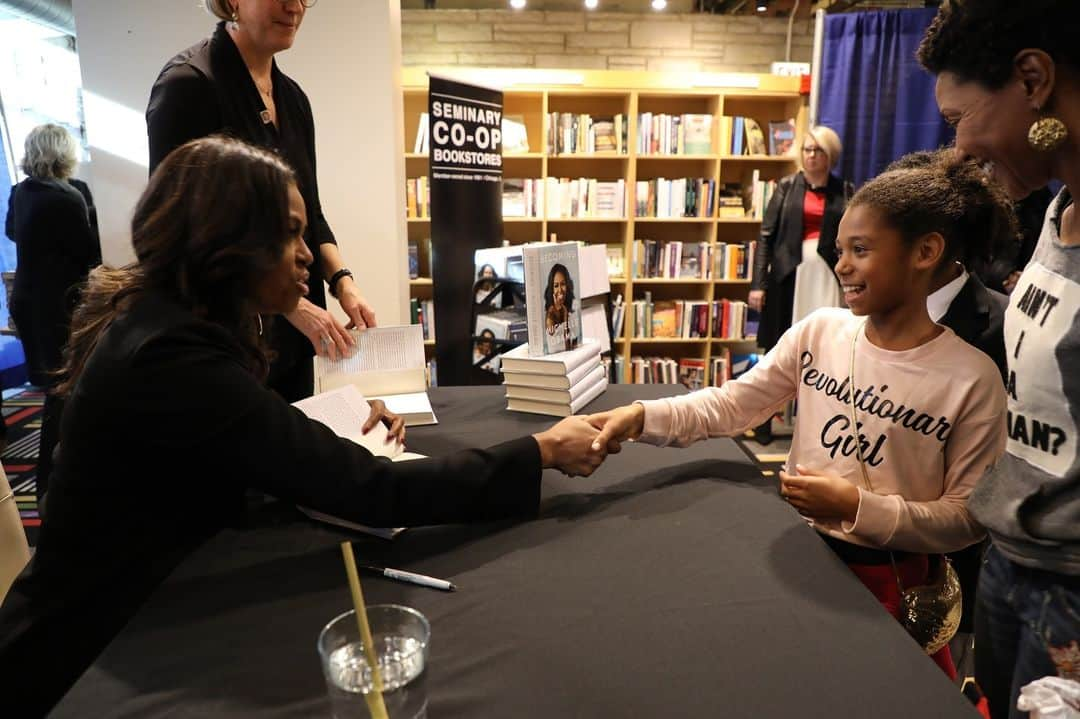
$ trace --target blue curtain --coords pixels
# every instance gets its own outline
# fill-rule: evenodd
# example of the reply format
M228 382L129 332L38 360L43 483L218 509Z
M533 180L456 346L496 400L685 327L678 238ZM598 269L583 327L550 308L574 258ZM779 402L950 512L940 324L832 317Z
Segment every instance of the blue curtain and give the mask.
M953 131L941 118L934 98L934 78L920 67L915 57L915 52L927 26L937 12L935 8L858 12L826 16L825 21L818 122L835 130L843 142L843 154L838 168L843 177L857 186L881 172L888 163L912 151L936 149L953 142Z
M0 336L0 384L5 388L19 385L25 382L27 378L23 349L18 339L10 336ZM6 220L11 184L8 169L10 160L6 155L5 143L0 140L0 224ZM16 267L16 246L4 234L0 238L0 271L14 271ZM8 322L8 312L6 292L0 284L0 326L6 326Z

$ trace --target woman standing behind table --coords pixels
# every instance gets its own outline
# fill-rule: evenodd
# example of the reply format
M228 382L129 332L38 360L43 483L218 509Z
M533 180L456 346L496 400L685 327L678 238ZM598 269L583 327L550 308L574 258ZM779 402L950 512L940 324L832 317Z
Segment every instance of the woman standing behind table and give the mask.
M56 381L55 374L62 366L62 350L68 339L71 314L79 298L78 286L84 282L90 269L101 262L100 246L90 212L92 201L86 184L73 182L70 178L77 164L77 144L66 129L53 123L35 127L26 138L23 168L28 177L14 188L10 196L6 231L17 246L18 262L10 309L26 356L30 382L46 391L36 473L36 493L39 499L46 493L52 470L52 452L58 441L62 402L52 391Z
M818 308L842 306L840 286L832 270L837 260L835 245L838 227L847 200L852 193L851 185L830 172L837 162L842 149L839 137L828 127L818 126L809 130L803 139L800 156L801 170L780 180L766 210L754 262L751 290L748 299L749 307L762 313L757 344L765 350L771 349L788 328ZM762 443L771 442L771 418L755 429L755 438Z
M1015 201L1057 179L1065 185L1050 206L1036 248L1010 295L1003 325L1008 365L1008 438L1005 457L980 481L967 503L972 516L987 528L992 541L980 575L975 611L975 677L986 694L994 718L1027 716L1016 707L1020 687L1047 674L1080 682L1080 454L1076 440L1080 422L1080 225L1074 199L1080 188L1080 4L1073 0L981 0L977 2L944 2L917 52L922 65L937 76L936 98L943 117L956 128L956 146L961 152L991 165L993 174Z
M311 267L310 293L294 311L278 319L271 333L271 344L277 355L271 367L268 384L290 402L313 394L312 354L334 358L348 352L354 341L326 309L324 279L350 319L349 328L375 326L375 314L344 266L334 236L322 212L316 175L314 124L310 102L298 84L279 70L274 55L291 47L306 12L317 0L205 0L206 8L220 20L212 36L181 52L166 64L151 91L147 112L151 173L170 151L190 140L221 132L279 153L295 169L301 194L311 218L305 241L315 259Z

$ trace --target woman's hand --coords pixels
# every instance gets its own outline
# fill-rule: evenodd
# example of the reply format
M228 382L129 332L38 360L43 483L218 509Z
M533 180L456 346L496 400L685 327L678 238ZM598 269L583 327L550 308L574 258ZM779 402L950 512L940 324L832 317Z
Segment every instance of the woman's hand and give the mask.
M599 431L593 443L593 449L597 451L605 451L609 453L616 453L620 451L622 442L635 439L642 434L644 422L644 406L638 403L634 403L616 409L587 416L588 423Z
M382 400L368 400L371 410L367 420L362 427L362 434L366 434L377 425L380 421L388 427L388 438L396 441L400 444L404 444L406 431L403 418L389 411Z
M286 319L309 339L319 356L328 357L333 361L346 356L354 346L354 342L345 329L328 311L319 307L305 298L301 298L296 310L285 315Z
M797 474L793 475L780 471L780 495L802 515L811 519L855 522L860 502L860 497L858 488L846 480L835 475L821 474L808 470L801 465L796 465Z
M533 435L540 447L542 467L547 468L557 468L569 476L589 476L603 461L607 453L605 449L597 450L593 449L593 442L597 434L596 429L581 416L572 416L562 420L547 430Z
M343 277L337 284L336 291L338 300L342 309L351 320L345 329L364 329L376 326L376 319L374 310L364 297L360 293L355 283L351 277Z
M765 290L751 290L749 293L747 303L750 308L758 312L762 311L765 299Z

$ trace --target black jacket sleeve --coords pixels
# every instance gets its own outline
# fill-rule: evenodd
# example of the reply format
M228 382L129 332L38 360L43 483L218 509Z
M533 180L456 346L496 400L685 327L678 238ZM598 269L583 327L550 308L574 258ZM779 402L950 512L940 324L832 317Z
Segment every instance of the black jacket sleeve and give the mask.
M214 133L222 128L215 94L208 80L196 69L189 64L177 64L165 69L152 88L146 114L149 145L149 171L151 175L159 163L173 150L188 141Z
M205 338L168 337L140 348L140 363L151 376L162 366L180 367L170 392L174 419L163 452L217 458L222 475L288 501L371 526L384 527L454 523L534 516L539 503L541 466L539 447L531 436L485 449L467 450L446 456L396 463L372 455L365 449L336 435L324 425L310 419L261 384L227 352L207 352ZM207 418L205 407L215 407L214 418Z
M9 195L7 212L5 220L5 234L12 242L16 241L14 228L15 198L19 185L15 184L11 188Z
M306 148L311 161L313 186L311 194L314 199L313 207L308 207L309 223L314 241L313 245L330 244L337 244L336 239L324 215L319 194L315 142L315 132L313 114L309 100L304 92L297 87L302 106L304 110L303 120L304 124Z
M772 253L775 249L780 227L782 210L791 184L787 177L779 181L764 214L759 241L756 249L751 287L754 290L767 290L767 275Z

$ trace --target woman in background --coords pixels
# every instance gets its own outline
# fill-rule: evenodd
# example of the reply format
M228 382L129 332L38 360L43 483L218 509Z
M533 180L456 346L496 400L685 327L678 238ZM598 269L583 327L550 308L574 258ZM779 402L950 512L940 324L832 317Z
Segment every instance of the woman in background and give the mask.
M294 310L275 323L270 335L276 357L271 366L269 385L290 402L313 394L312 354L334 358L348 353L354 341L326 308L323 280L350 320L349 328L375 326L375 312L361 295L349 270L345 268L335 239L321 208L316 172L314 124L310 102L298 84L278 69L274 55L291 47L307 11L316 0L205 0L206 8L220 20L212 36L181 52L166 64L152 89L146 114L149 138L151 172L172 150L190 140L221 132L280 153L297 172L298 186L311 220L305 239L312 256L310 292Z
M832 270L837 258L835 244L839 224L847 200L852 193L851 185L832 173L842 150L840 138L829 127L817 126L808 131L802 141L799 171L780 180L766 210L755 256L748 306L761 313L757 344L768 352L788 328L818 308L842 306L840 286ZM771 439L771 417L755 430L755 440L767 444Z
M52 452L58 441L62 402L52 391L56 382L55 374L62 366L62 350L68 339L71 314L79 298L79 286L85 281L90 269L102 262L97 232L91 222L89 189L82 183L77 186L70 180L77 164L77 144L65 128L52 123L35 127L26 138L22 167L28 178L12 189L7 220L8 234L16 244L18 261L11 303L11 313L25 353L30 382L46 391L36 473L36 492L39 500L47 490L52 470Z

